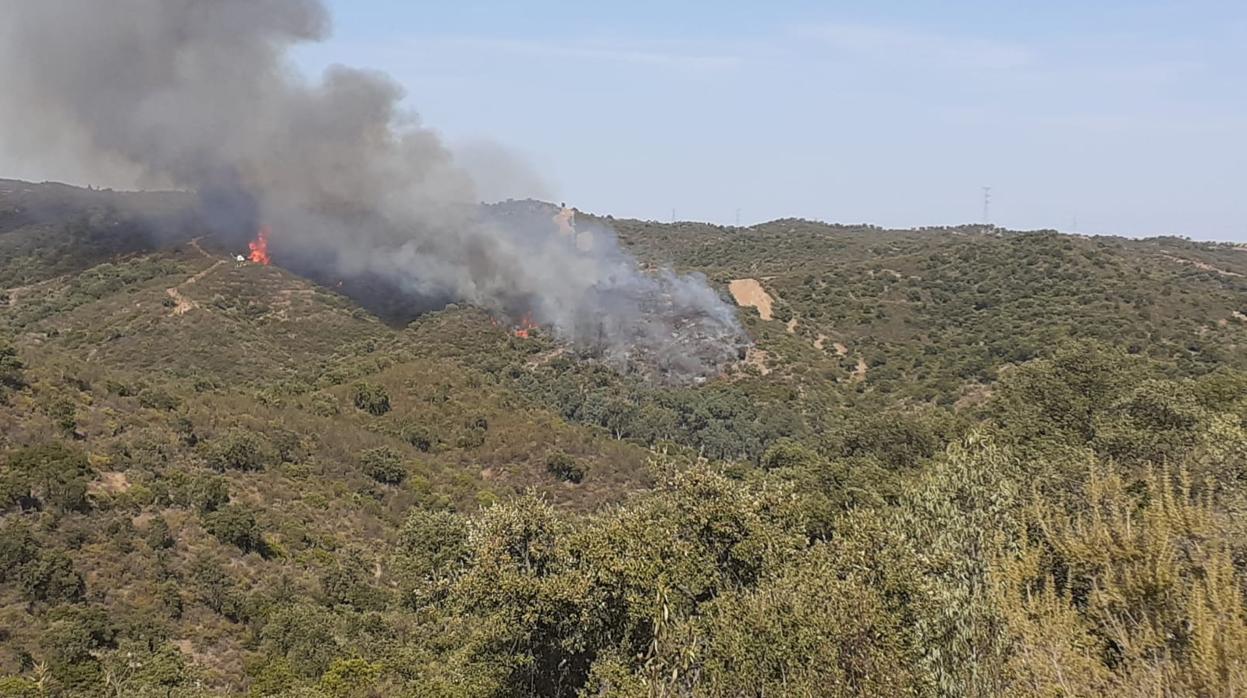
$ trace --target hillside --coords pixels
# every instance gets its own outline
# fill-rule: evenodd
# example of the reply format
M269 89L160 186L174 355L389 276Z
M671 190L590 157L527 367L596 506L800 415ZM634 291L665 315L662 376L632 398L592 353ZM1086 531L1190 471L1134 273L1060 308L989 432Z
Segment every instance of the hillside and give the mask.
M377 288L305 278L282 266L238 261L249 234L213 235L183 193L122 193L0 180L0 677L0 695L613 695L964 695L1225 694L1246 678L1244 471L1247 457L1247 248L1169 238L1134 240L980 228L893 230L786 219L747 228L600 218L646 266L702 272L738 310L754 344L741 361L705 384L665 384L579 356L539 327L523 338L476 308L452 305L414 318L379 310ZM1033 655L1054 656L1077 677L1057 676Z

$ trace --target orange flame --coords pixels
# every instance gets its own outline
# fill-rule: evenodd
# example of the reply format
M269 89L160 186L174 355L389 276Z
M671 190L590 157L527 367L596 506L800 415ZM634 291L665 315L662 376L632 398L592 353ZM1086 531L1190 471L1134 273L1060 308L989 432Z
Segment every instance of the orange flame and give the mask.
M269 237L271 230L269 226L265 225L259 229L256 239L248 244L250 251L249 260L254 263L265 265L269 265L271 261L268 249Z
M521 317L519 326L514 331L514 336L526 339L530 337L530 331L537 328L537 324L533 322L531 313L526 313Z

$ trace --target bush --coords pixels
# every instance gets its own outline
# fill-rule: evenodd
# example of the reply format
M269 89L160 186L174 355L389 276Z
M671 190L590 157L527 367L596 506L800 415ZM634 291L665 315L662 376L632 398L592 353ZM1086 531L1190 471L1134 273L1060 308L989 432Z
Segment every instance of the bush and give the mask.
M812 467L818 463L820 458L815 453L803 445L790 439L781 439L764 453L761 460L762 467L769 470L785 468L792 468L799 469Z
M472 449L480 447L485 443L486 435L485 430L477 428L470 428L460 432L456 440L457 447L464 449Z
M359 461L365 472L377 482L394 485L402 483L408 474L406 465L402 460L400 454L390 447L379 447L362 451L359 456Z
M32 536L28 525L20 519L14 518L5 521L0 527L0 583L17 576L19 568L37 558L39 547L37 542Z
M162 389L156 388L149 388L141 391L138 397L139 403L142 407L166 411L171 411L176 409L181 405L181 400L172 394Z
M145 537L148 546L155 550L167 549L173 545L174 541L167 523L164 518L160 516L156 516L151 522L148 527Z
M236 580L227 573L225 564L218 558L207 556L201 556L192 563L190 576L197 599L211 610L227 618L238 619L243 615L243 600Z
M19 586L24 596L28 601L59 602L72 602L81 599L84 591L84 580L75 568L71 559L64 552L57 550L45 550L34 560L24 565L19 573Z
M312 413L324 417L330 417L337 416L340 412L339 404L336 398L332 394L322 392L314 394L311 398L309 408Z
M18 357L15 349L5 341L0 338L0 397L6 389L15 390L20 389L26 385L23 374L24 365Z
M576 459L563 452L557 452L550 455L547 459L547 470L560 480L573 483L581 483L586 473L586 467Z
M423 425L409 425L403 429L402 438L414 447L423 452L428 452L434 449L437 445L438 441L435 431L430 427Z
M276 461L276 453L266 439L256 433L242 429L231 429L226 435L211 443L208 448L208 462L216 471L224 471L228 469L248 471L259 471Z
M416 509L408 517L399 534L399 551L397 557L400 585L409 605L415 606L439 592L439 582L449 577L452 570L461 565L468 559L468 522L462 515L449 511L431 511L424 509Z
M228 484L224 477L203 473L190 473L178 470L169 474L167 480L167 498L170 503L179 506L195 509L202 513L214 511L229 501Z
M10 675L0 677L0 696L7 698L39 698L43 693L38 685L34 681L20 676Z
M342 697L364 695L372 692L382 672L382 665L358 659L336 659L320 680L320 689L329 696Z
M353 389L353 402L356 408L375 416L380 416L389 412L391 408L388 394L383 386L362 382L356 384Z
M222 542L234 545L245 552L260 551L262 547L262 535L254 513L248 508L238 505L229 505L219 510L206 514L203 518L205 528Z
M25 509L50 506L62 512L75 511L85 511L88 507L86 488L90 471L85 453L60 443L52 443L20 449L8 458L8 472L0 483L0 492L6 499L0 506L18 505Z

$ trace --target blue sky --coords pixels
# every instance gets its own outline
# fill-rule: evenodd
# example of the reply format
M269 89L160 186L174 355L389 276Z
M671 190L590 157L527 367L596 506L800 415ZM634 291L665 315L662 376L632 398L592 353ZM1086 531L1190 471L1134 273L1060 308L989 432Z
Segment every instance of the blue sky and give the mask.
M1247 2L1066 2L1024 3L976 2L632 2L626 3L508 2L412 3L395 0L332 0L335 28L331 41L299 50L298 63L311 73L332 62L383 69L407 88L407 105L452 143L497 140L523 155L543 176L546 195L592 211L635 217L691 219L748 223L785 216L902 226L978 221L982 216L982 186L993 186L991 219L1002 226L1138 235L1173 233L1204 239L1247 239Z
M982 219L982 186L993 186L991 221L1005 226L1137 235L1182 234L1197 238L1247 240L1247 2L860 2L679 2L575 3L554 1L418 3L395 0L329 0L335 23L330 41L297 49L296 65L313 76L331 62L382 70L406 87L408 107L453 144L498 141L526 159L546 183L506 193L536 193L597 212L664 220L672 217L730 223L738 214L745 224L785 216L897 226L949 224Z

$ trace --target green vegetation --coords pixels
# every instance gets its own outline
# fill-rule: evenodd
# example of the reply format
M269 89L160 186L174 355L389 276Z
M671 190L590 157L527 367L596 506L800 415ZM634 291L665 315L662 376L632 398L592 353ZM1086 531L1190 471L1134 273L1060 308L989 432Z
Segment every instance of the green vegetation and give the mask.
M701 386L660 386L573 356L542 332L518 340L471 308L451 307L401 327L386 325L338 295L277 268L235 263L213 238L156 250L102 193L28 187L0 208L0 368L0 696L595 696L884 695L919 696L1236 695L1247 682L1247 358L1247 252L1177 239L1134 241L966 228L901 232L783 220L749 229L616 221L625 243L647 261L702 271L715 283L754 277L773 297L776 320L740 313L757 344L748 360ZM14 215L33 199L63 197L60 219ZM142 207L177 209L153 195Z
M361 465L370 477L380 483L395 485L401 484L407 475L407 469L400 455L395 449L388 447L379 447L365 450L361 453L359 459Z

